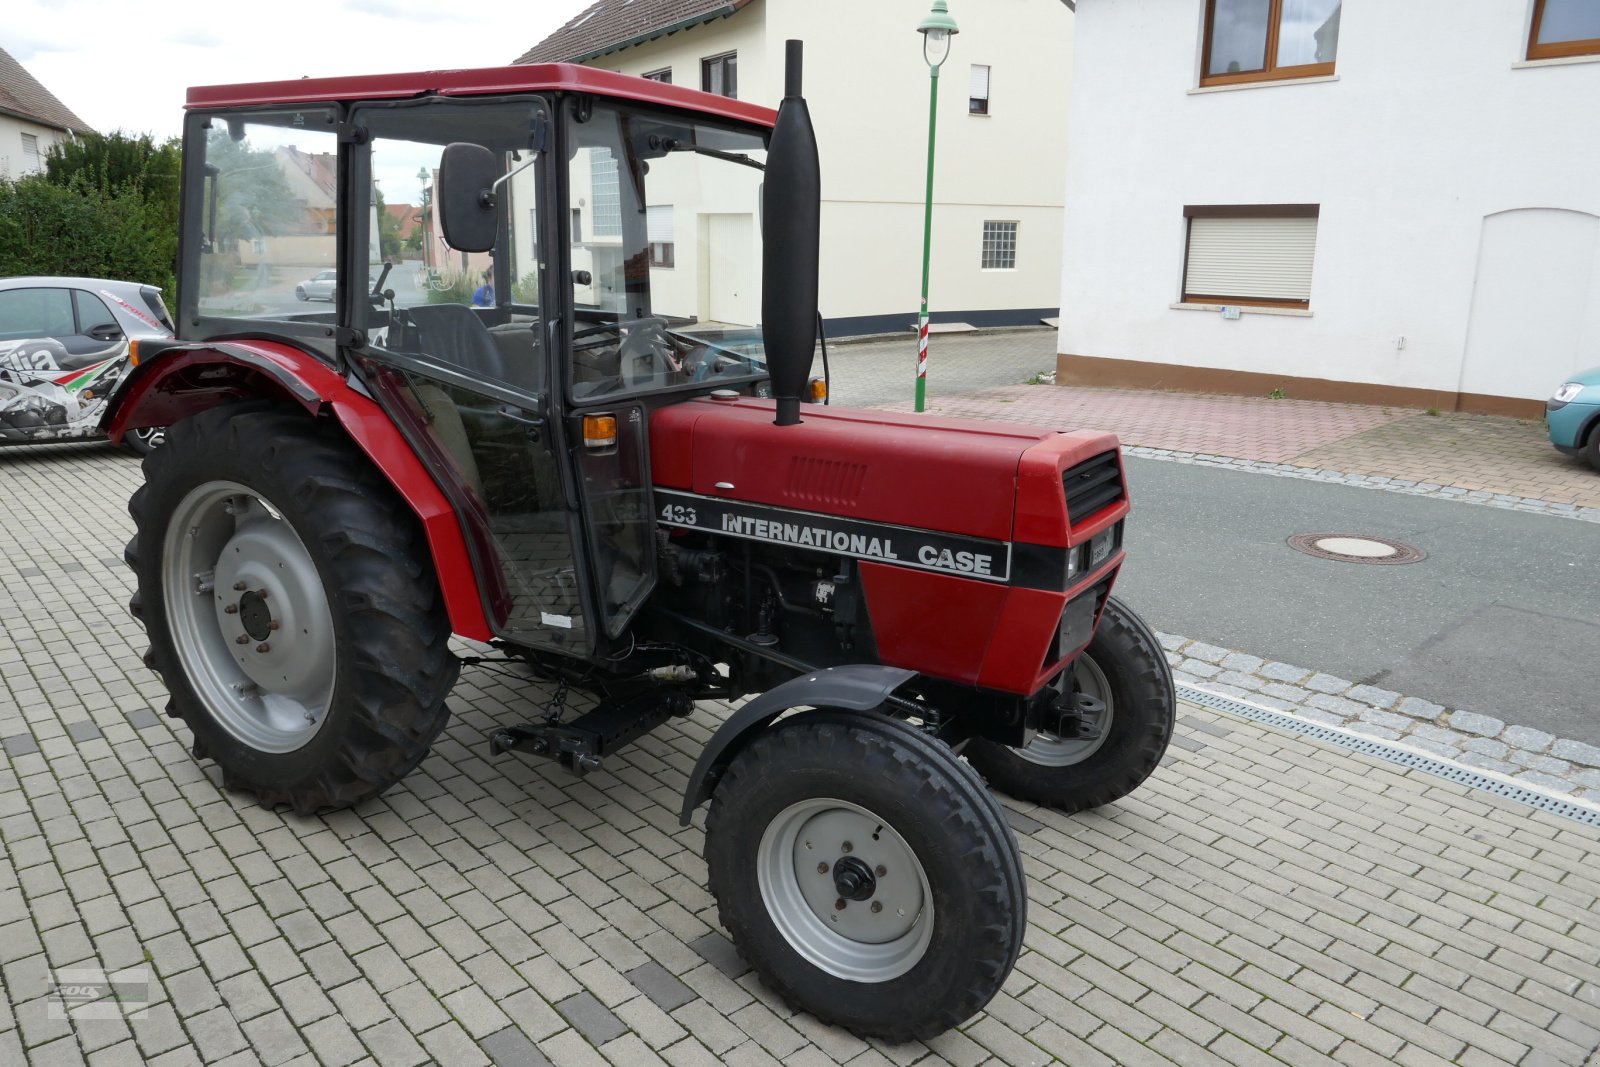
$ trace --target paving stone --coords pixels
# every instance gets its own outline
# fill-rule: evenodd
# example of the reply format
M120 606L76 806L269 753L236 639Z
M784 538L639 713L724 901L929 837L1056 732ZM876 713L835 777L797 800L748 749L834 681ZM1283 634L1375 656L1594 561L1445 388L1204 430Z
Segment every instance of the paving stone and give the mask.
M1532 753L1544 752L1556 739L1554 735L1530 727L1513 725L1507 727L1499 738L1512 748L1525 750Z
M1600 747L1595 746L1569 739L1558 739L1551 745L1550 752L1555 757L1588 767L1600 768Z
M1391 708L1401 698L1401 694L1391 691L1365 684L1358 684L1350 689L1345 695L1351 699L1376 706L1383 709Z
M1301 683L1306 688L1328 694L1338 694L1344 692L1352 687L1352 683L1345 679L1319 672L1313 674Z
M1454 728L1468 733L1490 737L1498 736L1506 727L1506 723L1497 718L1468 711L1458 710L1451 713L1448 719L1450 725ZM1600 750L1596 750L1597 755L1600 755Z
M602 1045L626 1032L626 1028L617 1017L589 992L583 992L568 998L555 1005L557 1011L593 1045Z
M486 1052L497 1067L550 1067L550 1063L529 1038L514 1026L509 1026L480 1040L479 1045Z
M1393 708L1398 711L1410 717L1430 722L1435 721L1446 709L1442 706L1419 698L1407 696L1401 699Z
M670 1012L695 999L697 995L657 962L651 961L625 973L625 977L643 992L664 1011Z

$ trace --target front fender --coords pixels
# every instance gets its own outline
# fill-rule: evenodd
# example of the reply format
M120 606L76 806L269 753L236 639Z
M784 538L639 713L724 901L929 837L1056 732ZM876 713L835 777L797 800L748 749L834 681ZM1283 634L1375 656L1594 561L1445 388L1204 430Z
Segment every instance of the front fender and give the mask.
M695 809L710 798L716 779L751 735L784 712L795 707L834 708L865 712L880 706L893 691L917 674L913 670L872 664L855 664L820 670L785 682L750 700L731 715L709 740L689 778L680 817L681 825L688 825Z
M437 483L383 410L322 360L283 342L251 340L192 344L141 345L139 363L110 400L100 425L116 443L129 428L166 425L229 401L262 397L300 406L311 416L332 416L412 509L424 530L454 633L485 642L492 638L460 522Z

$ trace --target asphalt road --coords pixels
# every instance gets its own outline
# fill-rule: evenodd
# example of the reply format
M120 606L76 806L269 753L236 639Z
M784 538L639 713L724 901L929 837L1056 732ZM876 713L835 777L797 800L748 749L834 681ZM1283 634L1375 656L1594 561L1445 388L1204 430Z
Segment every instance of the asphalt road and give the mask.
M1151 460L1128 460L1133 509L1126 540L1129 556L1117 589L1155 628L1484 714L1600 745L1600 528L1585 522L1337 485ZM1427 551L1427 559L1410 565L1365 565L1312 558L1288 547L1287 537L1312 532L1360 533L1397 539Z

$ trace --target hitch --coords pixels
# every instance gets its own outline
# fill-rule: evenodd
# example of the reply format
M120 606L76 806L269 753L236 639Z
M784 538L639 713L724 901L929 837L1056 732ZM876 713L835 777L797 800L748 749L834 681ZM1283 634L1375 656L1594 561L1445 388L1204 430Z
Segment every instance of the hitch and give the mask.
M693 695L687 690L656 690L630 696L604 700L592 710L569 722L552 721L514 725L492 731L489 738L492 757L517 750L555 760L579 778L602 767L603 758L673 717L687 715L694 709Z

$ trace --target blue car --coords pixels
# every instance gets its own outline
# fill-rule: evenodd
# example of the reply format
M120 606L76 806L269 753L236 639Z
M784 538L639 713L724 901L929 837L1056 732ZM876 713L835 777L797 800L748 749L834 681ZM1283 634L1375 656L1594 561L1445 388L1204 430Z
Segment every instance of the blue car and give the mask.
M1551 442L1559 451L1572 456L1581 456L1592 466L1600 471L1600 366L1571 377L1559 387L1548 402L1546 419Z

